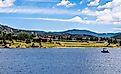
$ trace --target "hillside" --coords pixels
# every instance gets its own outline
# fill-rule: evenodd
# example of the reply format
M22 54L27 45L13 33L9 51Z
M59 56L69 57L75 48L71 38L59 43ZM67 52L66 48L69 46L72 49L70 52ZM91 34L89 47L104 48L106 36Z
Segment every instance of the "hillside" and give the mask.
M24 32L30 33L34 32L40 34L45 34L47 32L41 31L36 31L28 30L16 29L5 25L1 25L0 23L0 31L11 32L15 33Z
M98 33L86 30L82 30L74 29L60 32L50 32L40 31L26 30L16 29L8 26L2 25L0 23L0 31L11 32L16 33L23 32L32 33L33 32L40 35L46 35L44 34L49 35L62 35L66 34L77 35L86 35L100 37L113 37L121 34L121 33Z
M121 34L117 35L112 37L112 38L121 39Z
M86 30L83 30L74 29L65 31L61 32L52 32L55 34L61 34L59 35L64 34L70 34L75 35L73 34L86 35L90 35L98 37L111 37L121 34L119 33L98 33Z

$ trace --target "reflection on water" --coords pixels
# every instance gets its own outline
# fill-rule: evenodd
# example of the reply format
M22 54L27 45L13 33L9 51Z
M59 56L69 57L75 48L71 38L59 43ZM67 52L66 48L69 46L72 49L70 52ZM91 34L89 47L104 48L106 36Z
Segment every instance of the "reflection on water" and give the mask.
M64 49L34 49L30 48L32 49L0 49L0 74L121 74L121 49L117 48L110 48L108 49L110 53L101 53L102 48L82 48L74 49L76 48L70 49L72 48Z

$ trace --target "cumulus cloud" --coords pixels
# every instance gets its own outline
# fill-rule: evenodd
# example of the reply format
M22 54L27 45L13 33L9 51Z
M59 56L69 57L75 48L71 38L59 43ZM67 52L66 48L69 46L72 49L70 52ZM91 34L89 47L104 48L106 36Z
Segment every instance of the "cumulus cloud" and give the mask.
M97 14L95 12L87 8L86 8L82 10L81 13L86 15L95 16Z
M76 16L72 18L67 21L74 22L82 24L94 24L99 23L94 21L95 20L86 20L87 17L86 16L83 20L80 16Z
M72 15L83 15L83 14L87 16L85 17L92 16L96 18L96 21L95 19L93 20L89 20L83 17L84 18L82 18L78 16L76 16L70 19L57 19L41 18L30 18L33 19L47 20L54 21L58 21L73 22L84 24L121 24L121 0L112 0L112 1L105 4L97 7L97 9L101 9L99 10L92 10L88 8L86 8L82 10L73 11L65 10L58 9L54 8L55 9L50 8L46 9L48 8L44 9L45 8L41 9L43 8L21 8L23 7L19 8L0 8L0 13L22 13L26 14L24 13L29 14L27 13L32 14L62 14L67 15L65 14ZM0 7L8 7L13 5L14 1L15 0L3 0L5 1L0 0ZM63 6L70 7L74 5L73 3L72 3L68 0L62 0L61 2L56 5L59 6ZM95 0L93 1L92 1L88 4L91 6L99 5L100 0Z
M3 0L5 1L1 0L0 1L0 7L9 7L14 5L14 1L16 0Z
M105 24L121 24L121 16L120 18L121 14L121 0L114 0L111 2L109 2L101 6L96 7L99 9L102 9L100 10L91 10L87 8L86 8L82 10L82 14L89 15L87 16L92 16L96 17L96 22L99 22Z
M109 9L105 9L102 11L93 11L88 9L84 9L82 12L82 14L89 15L87 16L92 16L96 17L96 21L94 22L99 22L103 24L121 24L121 17L118 16L121 16L121 13L120 15L121 12L116 12L113 11Z
M74 17L68 20L69 21L75 22L82 23L84 22L81 17L77 16Z
M109 2L103 5L97 7L100 8L113 8L121 6L121 0L112 0L112 2Z
M95 6L99 5L100 0L95 0L91 1L88 5L89 6Z
M104 15L102 13L103 18L105 16L106 18L107 16L108 20L114 24L121 24L121 16L120 18L121 14L121 0L114 0L111 2L109 2L104 5L97 7L100 9L105 9L101 12L104 13ZM104 10L109 10L107 11ZM105 13L106 13L107 14L105 14Z
M97 11L96 13L96 17L97 17L96 21L100 22L109 23L113 21L113 16L112 18L111 11L108 9L103 10L105 11Z
M61 2L57 4L57 6L61 6L72 7L76 5L75 3L72 3L68 0L62 0Z

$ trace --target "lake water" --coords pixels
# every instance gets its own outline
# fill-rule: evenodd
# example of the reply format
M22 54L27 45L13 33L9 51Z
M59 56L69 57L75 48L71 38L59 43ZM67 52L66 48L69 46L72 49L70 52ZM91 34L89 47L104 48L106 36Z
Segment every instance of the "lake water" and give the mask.
M110 53L101 53L102 48L73 48L63 49L65 48L60 49L56 48L52 49L46 49L42 48L42 49L37 48L33 49L32 48L28 49L0 49L0 74L121 74L121 49L119 48L110 48L108 49Z

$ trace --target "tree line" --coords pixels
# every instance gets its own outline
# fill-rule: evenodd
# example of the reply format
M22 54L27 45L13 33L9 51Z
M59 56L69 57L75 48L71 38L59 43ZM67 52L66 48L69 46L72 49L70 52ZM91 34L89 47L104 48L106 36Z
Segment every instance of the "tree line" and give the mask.
M45 35L47 34L43 35L33 34L23 32L15 33L17 34L13 33L8 33L0 31L0 41L1 39L0 44L4 43L5 44L6 44L6 40L8 40L12 42L14 41L12 40L21 41L25 41L27 43L31 43L32 39L37 36L44 38L47 38L48 36L52 36L51 37L53 40L58 39L58 41L68 41L69 40L70 41L74 39L77 41L107 41L110 45L110 43L114 43L114 44L118 43L117 39L116 38L102 37L97 37L85 35L86 36L82 35L84 36L80 35L72 35L68 34L58 35Z

